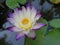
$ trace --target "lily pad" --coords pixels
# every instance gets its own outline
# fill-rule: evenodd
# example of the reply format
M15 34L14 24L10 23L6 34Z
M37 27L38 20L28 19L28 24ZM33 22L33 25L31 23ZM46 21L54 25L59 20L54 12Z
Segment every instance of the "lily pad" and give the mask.
M26 3L26 0L6 0L6 4L9 8L13 9L17 7L19 7L19 3L24 4Z
M52 31L51 31L45 36L43 40L42 45L60 45L60 29L52 29Z
M50 25L55 28L60 28L60 19L54 19L50 21Z
M6 4L9 8L13 9L18 6L20 5L17 3L17 0L6 0Z

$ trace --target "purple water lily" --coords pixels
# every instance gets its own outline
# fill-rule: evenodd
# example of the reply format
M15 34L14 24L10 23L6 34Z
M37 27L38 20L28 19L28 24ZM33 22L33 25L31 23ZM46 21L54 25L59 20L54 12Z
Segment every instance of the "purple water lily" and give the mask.
M34 39L36 37L35 30L37 30L46 25L43 23L37 23L38 19L42 16L41 15L40 13L37 13L36 9L33 7L30 8L30 6L27 6L26 9L23 5L22 7L22 10L17 9L19 8L14 9L14 13L9 13L9 18L7 18L8 22L10 22L13 26L8 27L7 29L14 32L18 32L17 36L16 34L16 39L20 39L22 37L26 35L27 36L30 38Z

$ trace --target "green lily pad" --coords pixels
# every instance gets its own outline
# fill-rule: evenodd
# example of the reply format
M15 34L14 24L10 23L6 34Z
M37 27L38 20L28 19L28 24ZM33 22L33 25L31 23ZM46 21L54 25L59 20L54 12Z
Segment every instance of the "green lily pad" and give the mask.
M6 4L9 8L13 9L17 7L21 7L19 5L19 3L24 4L26 3L26 0L6 0Z
M60 45L60 29L52 29L52 31L51 31L47 34L43 40L42 45Z
M6 0L6 4L9 8L13 9L18 6L20 5L17 3L17 0Z
M50 21L50 25L55 28L60 28L60 19L54 19Z

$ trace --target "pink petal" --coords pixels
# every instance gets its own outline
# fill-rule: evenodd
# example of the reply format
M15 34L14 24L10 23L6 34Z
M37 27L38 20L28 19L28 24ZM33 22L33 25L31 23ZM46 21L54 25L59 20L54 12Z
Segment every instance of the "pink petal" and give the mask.
M34 7L32 7L31 12L32 18L35 18L37 11Z
M16 40L18 40L24 36L24 34L22 33L20 33L16 35Z
M27 34L31 31L29 30L25 31L23 30L24 35L25 34Z
M6 30L13 31L13 28L12 30L13 26L6 28Z
M30 4L29 3L25 6L28 8L30 8Z
M9 12L8 15L10 18L13 18L13 13Z
M14 11L15 13L19 11L18 8L15 8Z
M39 24L34 24L36 25L32 27L32 30L37 30L46 25L47 24L41 23L37 23Z
M14 18L7 18L7 22L8 21L13 24L14 24L15 20L12 19Z
M36 20L40 20L39 19L41 16L40 12L37 12L37 14L35 18Z
M22 29L12 26L10 27L8 27L7 30L15 32L19 32L24 31Z
M34 31L33 30L29 33L25 35L28 36L30 38L35 39L36 37L36 35Z

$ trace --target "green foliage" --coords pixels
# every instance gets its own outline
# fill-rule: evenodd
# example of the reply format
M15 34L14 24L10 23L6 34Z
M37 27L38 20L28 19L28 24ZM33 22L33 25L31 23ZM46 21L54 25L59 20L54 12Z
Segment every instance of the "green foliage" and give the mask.
M6 4L9 8L14 9L15 7L19 7L19 3L24 4L26 3L26 0L6 0Z
M60 19L54 19L50 21L50 25L55 28L60 28Z
M43 45L60 45L60 29L52 29L44 38L42 44Z
M25 45L41 45L42 41L44 37L44 33L46 32L47 26L46 26L44 27L43 27L39 30L36 31L36 39L34 40L27 38L25 40ZM48 22L44 19L42 18L38 21L42 23L43 21L46 25L47 23Z
M49 1L56 4L60 3L60 0L51 0Z

